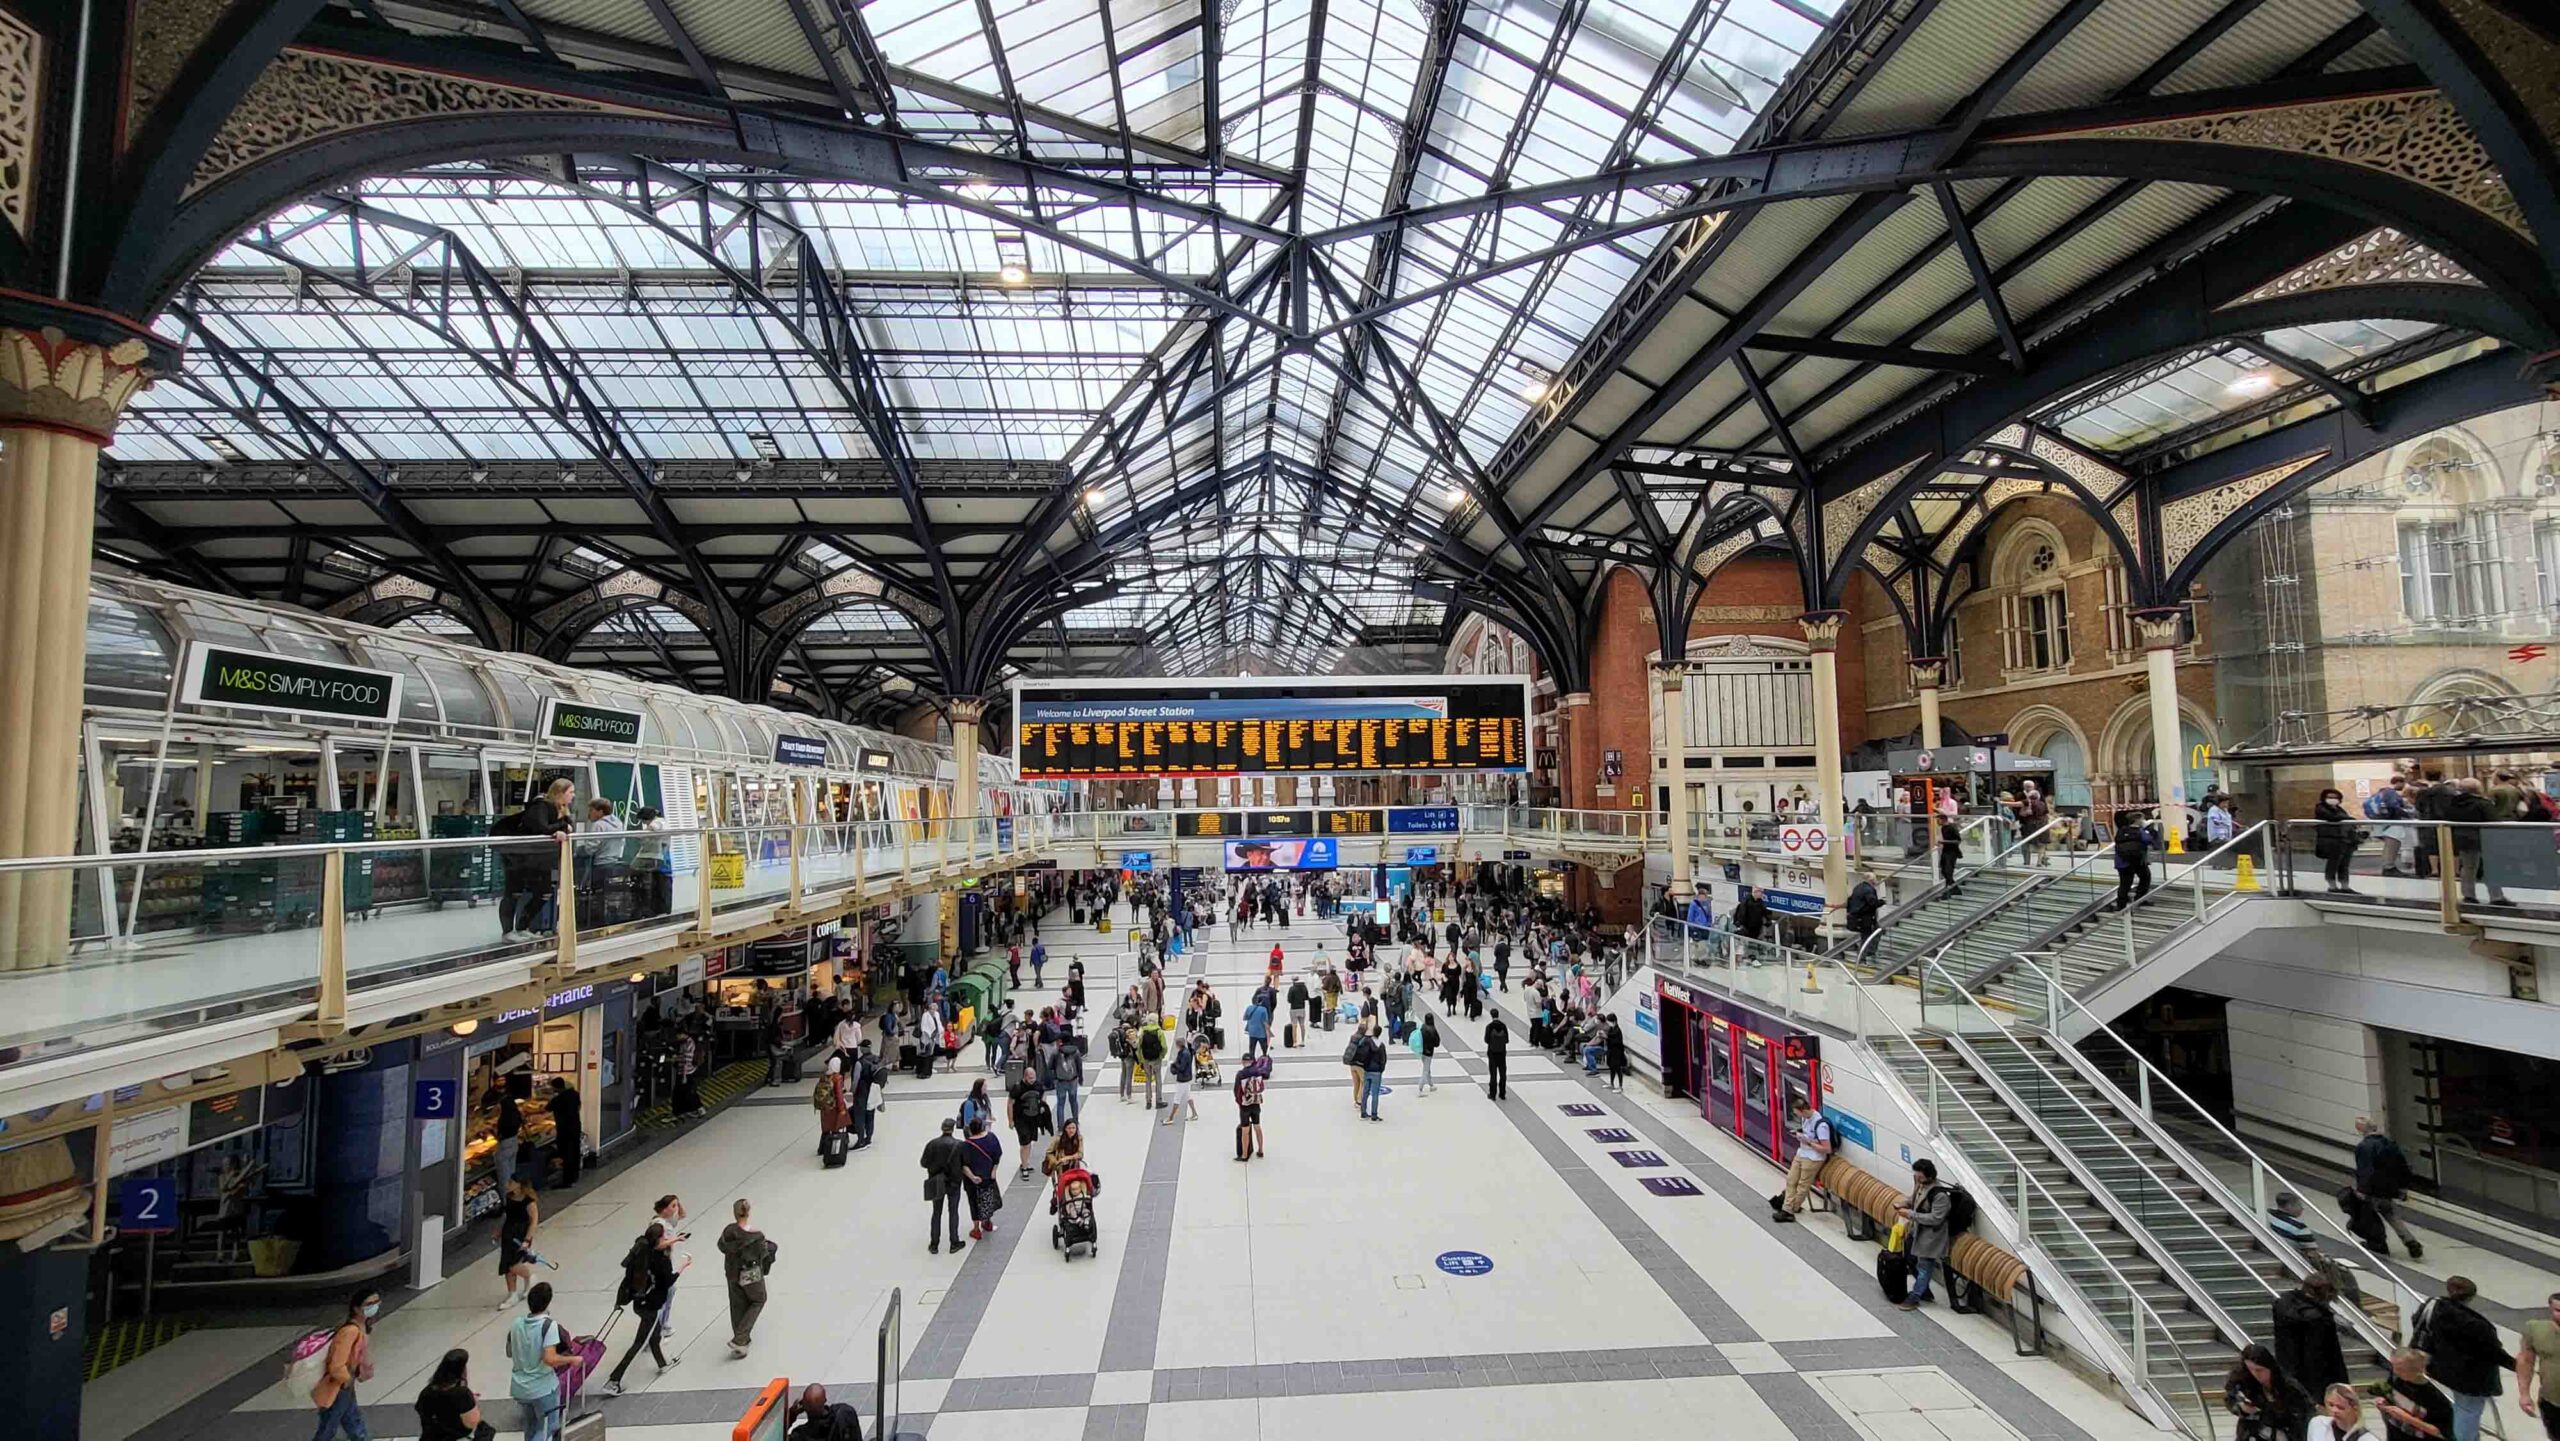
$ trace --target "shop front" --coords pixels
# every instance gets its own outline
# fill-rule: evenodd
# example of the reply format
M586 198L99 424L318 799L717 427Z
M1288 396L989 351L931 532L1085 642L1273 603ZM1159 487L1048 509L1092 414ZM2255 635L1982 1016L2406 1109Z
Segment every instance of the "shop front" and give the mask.
M515 1170L547 1190L562 1160L550 1102L557 1084L566 1081L576 1094L584 1148L594 1154L623 1138L632 1123L623 1058L629 1048L625 982L584 982L547 996L539 1007L509 1012L457 1028L463 1116L456 1174L449 1183L436 1174L445 1163L448 1122L422 1122L420 1151L421 1189L432 1199L453 1198L452 1224L459 1225L496 1212L503 1198L499 1164L501 1117L511 1102L517 1118ZM454 1047L440 1035L422 1063L422 1076L445 1067L430 1064Z

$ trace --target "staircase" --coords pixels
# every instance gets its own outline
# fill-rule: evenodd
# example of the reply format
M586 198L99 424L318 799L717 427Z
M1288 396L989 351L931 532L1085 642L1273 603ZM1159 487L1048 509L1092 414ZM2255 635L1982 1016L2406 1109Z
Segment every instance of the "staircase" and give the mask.
M2183 1283L2160 1263L2154 1240L2120 1220L2044 1136L2011 1107L1950 1038L1925 1032L1908 1042L1898 1037L1879 1042L1876 1049L1914 1095L1927 1105L1933 1081L1943 1090L1937 1120L1948 1141L2015 1213L2021 1166L2034 1178L2024 1226L2025 1238L2109 1327L2125 1352L2135 1351L2136 1295L2162 1325L2145 1335L2142 1350L2152 1366L2156 1392L2199 1436L2219 1435L2218 1383L2243 1339L2226 1336L2215 1319L2199 1309Z

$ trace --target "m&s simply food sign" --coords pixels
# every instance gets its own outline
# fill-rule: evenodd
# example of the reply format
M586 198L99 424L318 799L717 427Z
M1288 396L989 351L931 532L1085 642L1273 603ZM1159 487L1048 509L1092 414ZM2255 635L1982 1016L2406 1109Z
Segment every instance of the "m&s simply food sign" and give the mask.
M188 646L182 678L182 703L386 721L397 715L403 678L390 672L247 651L193 642Z

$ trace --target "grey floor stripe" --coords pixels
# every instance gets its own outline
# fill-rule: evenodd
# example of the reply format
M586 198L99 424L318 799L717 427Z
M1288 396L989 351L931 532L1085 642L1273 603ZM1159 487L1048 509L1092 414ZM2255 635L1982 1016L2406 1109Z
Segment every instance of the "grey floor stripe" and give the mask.
M1862 1433L1810 1385L1803 1376L1790 1373L1769 1373L1748 1377L1751 1388L1789 1430L1794 1441L1860 1441Z
M1145 1403L1092 1406L1085 1413L1082 1441L1145 1441L1149 1408Z
M1184 1127L1153 1124L1150 1113L1143 1112L1153 1127L1127 1240L1121 1247L1121 1264L1099 1364L1103 1372L1153 1369L1181 1172ZM1208 954L1199 948L1192 951L1187 979L1202 974ZM1178 1004L1179 987L1167 985L1166 1003Z

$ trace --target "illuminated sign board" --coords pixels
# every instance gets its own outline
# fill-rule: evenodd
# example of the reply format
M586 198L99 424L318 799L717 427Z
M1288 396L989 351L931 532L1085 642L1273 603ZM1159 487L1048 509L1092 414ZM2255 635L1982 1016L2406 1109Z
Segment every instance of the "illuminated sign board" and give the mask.
M387 721L397 715L403 679L395 673L194 643L188 644L181 695L183 703Z
M543 700L537 734L546 741L639 746L645 733L645 714L639 711L603 706L551 697Z
M1349 677L1263 678L1192 682L1016 681L1016 760L1022 779L1045 780L1227 775L1526 771L1528 763L1528 683L1526 677L1442 676L1407 678Z

